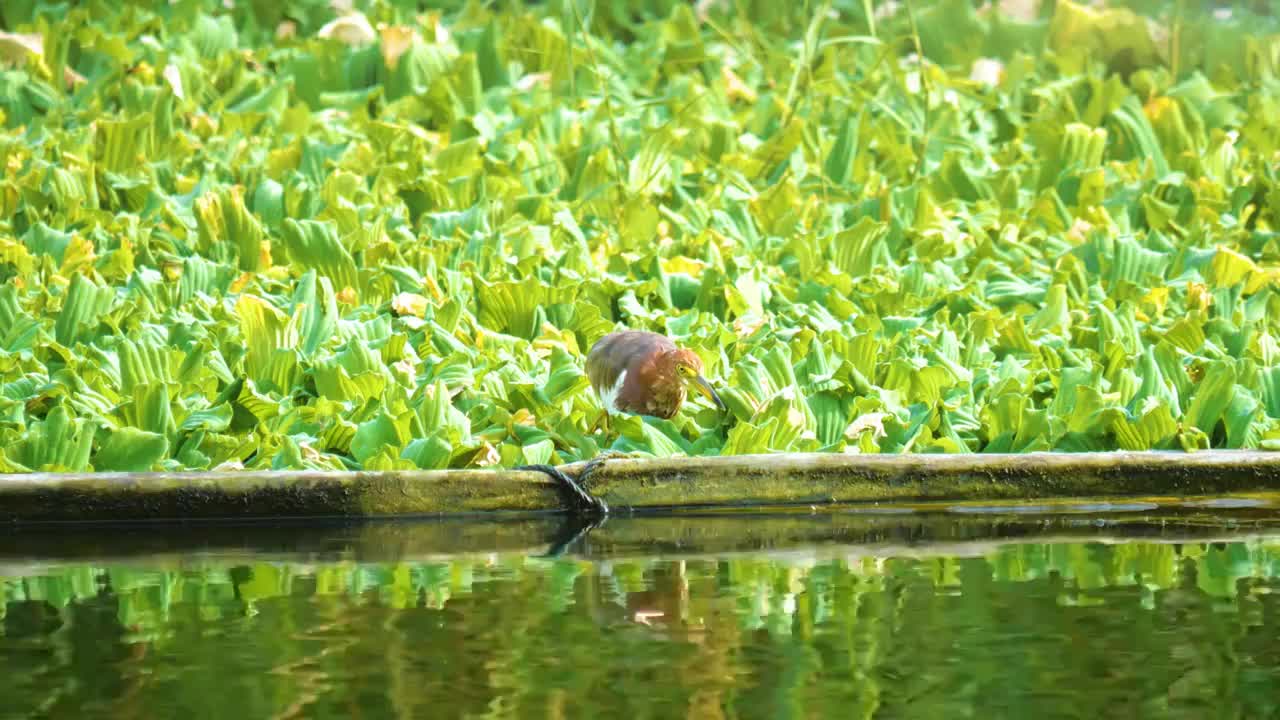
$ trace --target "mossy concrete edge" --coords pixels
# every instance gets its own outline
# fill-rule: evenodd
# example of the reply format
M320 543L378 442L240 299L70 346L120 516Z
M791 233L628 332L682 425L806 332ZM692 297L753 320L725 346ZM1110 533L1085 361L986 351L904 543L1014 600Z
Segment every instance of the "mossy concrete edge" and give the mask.
M808 454L638 460L618 458L592 474L591 491L615 507L690 507L785 504L901 503L928 501L984 502L1118 496L1209 496L1280 490L1280 453L1249 451L1206 451L1193 453L1153 452L995 454L991 455L860 455Z
M555 486L541 473L463 470L407 472L323 472L297 471L226 473L133 473L0 475L0 519L12 522L71 521L113 522L176 519L345 517L553 511L562 507Z
M936 501L983 502L1117 496L1203 496L1280 491L1280 453L1249 451L1207 451L1194 453L1157 452L1076 454L1036 453L1017 455L874 455L802 454L650 459L617 458L597 466L589 478L589 489L617 511L630 511ZM0 475L0 519L12 522L296 517L325 516L357 517L552 512L563 509L555 484L538 472L503 470L442 470L403 472L354 472L270 471L235 473L43 474ZM584 463L561 467L569 475L581 474Z

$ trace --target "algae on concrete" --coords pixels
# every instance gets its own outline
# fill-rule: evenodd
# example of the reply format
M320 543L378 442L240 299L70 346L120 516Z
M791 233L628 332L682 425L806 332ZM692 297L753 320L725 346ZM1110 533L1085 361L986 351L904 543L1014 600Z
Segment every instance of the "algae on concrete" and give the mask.
M587 481L590 491L604 499L616 514L697 509L955 501L1009 501L1060 498L1157 496L1176 497L1223 495L1280 490L1280 452L1211 451L1198 453L1136 453L981 455L861 455L793 454L693 458L611 459L595 467ZM136 521L171 519L347 517L351 518L488 513L544 513L564 510L555 484L540 472L500 470L441 470L351 473L302 471L234 473L32 474L0 476L0 518L12 522L69 521ZM582 474L584 463L561 467L570 477Z

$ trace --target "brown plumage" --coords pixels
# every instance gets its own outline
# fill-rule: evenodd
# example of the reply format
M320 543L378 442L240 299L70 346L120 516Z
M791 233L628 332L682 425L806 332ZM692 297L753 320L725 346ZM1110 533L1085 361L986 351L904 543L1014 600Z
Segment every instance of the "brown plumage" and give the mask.
M586 362L587 374L606 411L646 415L667 419L676 416L687 395L687 388L691 385L723 408L721 400L702 375L703 365L701 359L691 350L678 348L669 338L652 332L628 330L607 335L592 347Z

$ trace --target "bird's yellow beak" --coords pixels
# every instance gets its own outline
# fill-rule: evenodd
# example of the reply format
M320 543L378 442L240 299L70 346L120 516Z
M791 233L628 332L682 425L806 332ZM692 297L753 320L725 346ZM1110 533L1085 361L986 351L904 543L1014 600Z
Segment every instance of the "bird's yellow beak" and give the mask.
M703 395L714 402L717 407L722 411L727 409L725 405L718 394L706 379L702 375L698 375L693 379L693 384L696 390Z

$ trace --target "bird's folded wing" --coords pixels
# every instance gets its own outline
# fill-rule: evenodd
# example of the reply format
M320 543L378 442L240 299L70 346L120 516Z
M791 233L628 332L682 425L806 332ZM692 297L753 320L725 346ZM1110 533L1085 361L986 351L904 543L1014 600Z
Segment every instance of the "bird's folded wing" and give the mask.
M593 347L587 362L588 377L594 389L598 392L607 392L615 388L622 373L632 368L633 364L641 360L649 359L658 352L666 351L675 348L674 343L660 335L638 332L622 332L606 336Z

